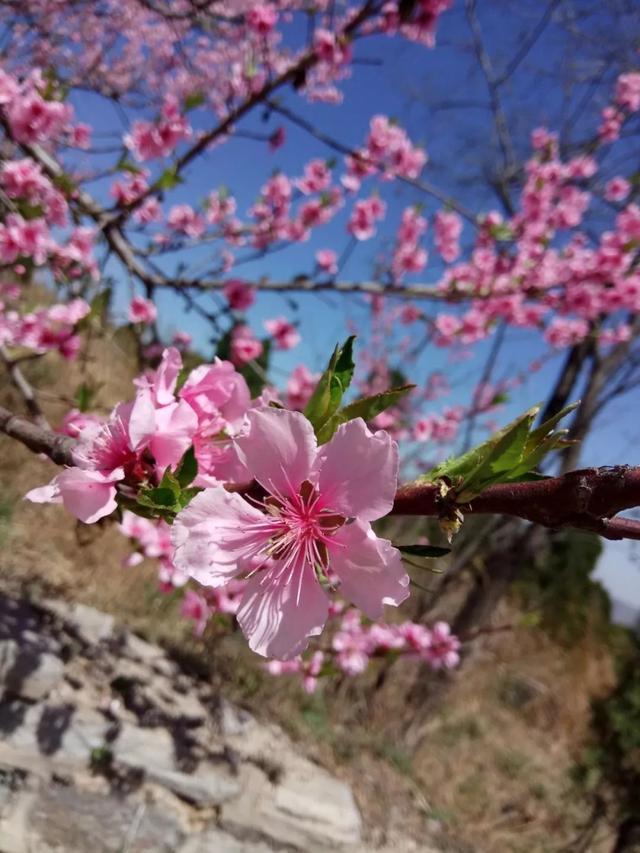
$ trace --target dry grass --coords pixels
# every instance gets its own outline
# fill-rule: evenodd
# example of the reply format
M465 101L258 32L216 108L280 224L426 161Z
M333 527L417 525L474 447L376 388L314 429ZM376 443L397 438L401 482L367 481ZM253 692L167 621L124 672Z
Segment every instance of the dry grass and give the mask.
M392 840L396 830L422 837L439 830L443 849L547 853L562 850L588 818L588 808L572 787L569 772L585 738L590 700L607 689L613 680L611 657L589 636L573 649L561 649L537 630L524 628L478 640L471 660L446 686L442 705L406 746L405 730L417 712L406 700L415 669L403 662L395 665L381 688L373 691L374 675L332 686L314 697L305 697L296 685L267 677L248 654L242 639L213 624L202 640L195 640L177 613L176 598L158 593L152 564L123 570L121 562L129 547L110 523L88 527L75 524L59 506L34 506L20 500L24 493L52 476L54 468L7 440L0 439L0 576L4 586L37 594L54 593L107 610L146 636L169 645L224 690L264 716L277 720L304 743L305 750L353 784L366 820L375 838ZM89 368L92 380L101 384L97 403L107 408L115 400L130 393L130 361L119 345L99 340L93 344ZM52 400L57 395L67 395L83 380L81 366L64 364L62 380L53 359L29 366L33 383L48 392L47 413L55 423L67 407ZM10 389L1 387L0 398L18 411L19 403ZM606 831L593 853L610 848ZM495 615L498 624L514 618L512 610Z

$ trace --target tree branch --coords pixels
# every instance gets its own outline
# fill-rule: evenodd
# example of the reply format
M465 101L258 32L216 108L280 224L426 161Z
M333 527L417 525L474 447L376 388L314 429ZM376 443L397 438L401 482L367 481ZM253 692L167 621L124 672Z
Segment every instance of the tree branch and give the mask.
M617 466L610 468L593 468L571 472L562 476L530 482L489 486L479 497L467 504L456 504L453 489L442 499L438 486L431 484L410 484L399 488L390 515L438 517L457 506L466 514L485 514L514 516L548 528L570 527L592 531L608 539L640 539L640 522L625 518L612 518L618 512L640 506L640 467ZM58 465L74 466L73 449L76 440L39 427L0 406L0 431L23 444L35 453L43 453ZM253 484L227 486L229 490L260 496L260 486Z
M592 468L570 472L558 477L529 482L491 485L478 497L468 504L458 506L466 514L499 514L517 517L548 528L572 527L592 531L608 539L640 539L640 522L624 518L612 518L617 513L640 505L640 467L617 466L610 468ZM399 488L392 511L392 515L439 516L455 506L455 493L450 492L444 500L435 484L413 484Z
M57 464L70 466L74 465L72 451L75 444L74 439L54 432L39 426L25 419L15 415L0 405L0 431L21 443L35 453L40 453L44 454Z

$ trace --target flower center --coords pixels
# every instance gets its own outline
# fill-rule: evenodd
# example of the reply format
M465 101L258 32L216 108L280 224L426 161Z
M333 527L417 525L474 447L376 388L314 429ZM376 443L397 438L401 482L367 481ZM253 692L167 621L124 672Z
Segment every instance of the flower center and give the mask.
M263 502L264 510L273 521L271 528L267 554L274 559L283 561L292 566L306 562L328 568L328 546L337 530L345 524L348 519L329 508L322 506L320 494L308 480L301 484L298 494L286 497L268 496Z

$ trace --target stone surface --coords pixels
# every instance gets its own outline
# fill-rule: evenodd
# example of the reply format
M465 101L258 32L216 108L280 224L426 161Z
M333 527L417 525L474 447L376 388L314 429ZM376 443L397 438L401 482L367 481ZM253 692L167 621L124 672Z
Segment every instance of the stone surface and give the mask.
M71 604L64 602L49 599L42 603L46 608L68 624L74 633L84 642L88 644L96 644L111 637L113 633L115 622L114 617L96 609L79 603Z
M279 849L261 842L244 841L216 829L212 829L204 833L190 837L176 853L273 853Z
M216 695L207 683L188 675L161 649L116 626L111 617L84 606L55 601L27 604L0 596L0 827L0 853L144 853L329 853L370 853L383 848L363 842L361 820L351 789L305 757L298 746L277 726L266 724ZM384 851L438 853L404 839L395 839Z
M51 653L27 646L21 648L15 640L8 639L0 641L0 689L9 694L32 700L38 700L47 696L50 692L62 679L64 671L64 664L60 659Z
M356 845L361 839L360 816L349 788L320 769L304 762L293 772L286 772L276 785L258 768L252 765L244 765L240 772L242 794L222 806L221 823L223 828L242 837L257 839L264 838L272 842L283 842L298 849L318 851L333 850Z

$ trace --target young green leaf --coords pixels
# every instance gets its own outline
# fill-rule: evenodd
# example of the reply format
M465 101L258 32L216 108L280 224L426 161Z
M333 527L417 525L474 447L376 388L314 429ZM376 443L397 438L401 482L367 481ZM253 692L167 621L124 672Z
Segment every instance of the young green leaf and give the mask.
M354 372L355 366L353 359L353 344L356 337L352 336L341 346L336 346L328 365L321 377L303 413L312 424L318 437L323 426L339 408L344 394L348 388Z
M318 431L318 441L322 444L329 440L340 425L358 417L362 418L366 421L370 421L383 411L392 406L396 405L398 401L413 389L415 385L406 385L399 388L393 388L370 397L360 399L337 411Z
M194 447L190 446L181 459L175 471L175 477L181 489L185 489L196 478L198 471L198 465L195 453Z

